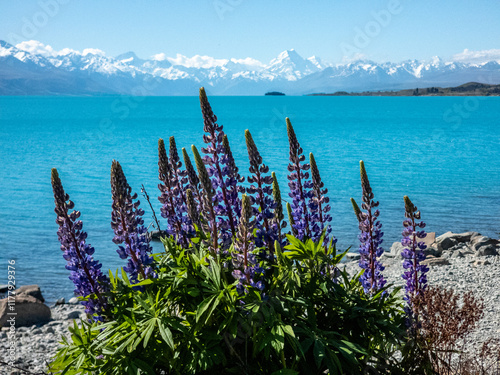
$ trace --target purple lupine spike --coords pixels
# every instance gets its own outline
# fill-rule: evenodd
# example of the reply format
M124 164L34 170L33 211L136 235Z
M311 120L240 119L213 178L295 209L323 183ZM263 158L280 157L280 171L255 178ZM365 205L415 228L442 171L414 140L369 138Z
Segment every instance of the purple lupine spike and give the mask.
M297 237L302 241L311 237L310 222L311 217L308 208L307 202L312 196L312 183L309 179L309 174L307 171L311 166L305 162L305 156L296 137L295 133L289 118L286 118L287 130L290 147L290 162L288 166L289 176L288 176L290 191L289 195L292 199L292 213L294 221L294 228L297 233Z
M102 264L98 261L93 259L94 249L90 244L86 243L87 233L82 230L83 225L81 220L79 220L80 212L75 210L70 213L68 211L74 209L74 204L64 190L56 168L51 170L51 181L53 189L55 201L55 212L57 215L56 223L60 226L57 232L64 258L67 262L66 267L71 273L69 278L75 285L75 294L87 298L82 304L85 308L86 313L92 315L92 319L96 321L103 321L102 314L106 311L108 304L108 300L106 294L109 290L109 279L101 272Z
M205 218L206 228L202 228L206 233L210 235L212 243L210 245L212 249L212 254L216 255L219 250L218 242L219 228L219 222L217 221L216 208L219 205L217 196L205 165L198 151L194 145L191 146L196 166L198 171L198 175L203 192L203 204L204 210L202 214Z
M289 202L287 202L286 205L288 217L290 224L292 234L294 237L298 237L298 232L297 232L294 220L292 208Z
M238 280L237 291L240 293L248 293L248 285L263 291L264 285L260 279L263 272L263 270L259 265L255 256L252 252L254 248L254 243L253 228L255 224L255 220L251 220L254 210L252 209L251 200L245 193L242 197L242 209L238 229L238 234L235 241L235 250L232 260L234 270L232 274L234 278Z
M196 171L193 166L190 158L185 148L182 148L183 157L189 183L186 190L189 189L192 191L193 197L197 206L197 211L202 213L203 209L203 200L200 188L200 182Z
M186 246L187 244L186 237L183 232L182 211L179 213L177 203L178 195L175 194L175 186L173 181L175 180L170 162L166 152L164 141L160 138L158 142L158 152L159 158L158 160L160 184L158 186L161 193L158 199L162 204L161 211L161 216L167 220L167 228L166 232L170 235L174 236L175 240L180 244Z
M112 241L120 247L116 251L122 259L128 259L127 265L123 268L130 276L131 284L139 283L139 276L145 279L155 275L152 267L153 259L151 255L152 250L147 237L147 229L142 218L144 211L139 208L140 202L137 198L137 194L132 194L132 190L127 181L120 164L113 159L111 170L111 184L113 203L112 203L111 226L116 234Z
M329 198L325 195L328 193L328 189L324 188L324 184L321 179L317 165L313 154L309 153L310 160L311 172L313 187L312 189L313 195L309 202L309 207L311 211L311 233L312 231L311 239L316 242L318 242L325 231L325 235L323 244L326 246L329 242L330 233L332 232L332 228L329 223L333 220L329 212L332 208L329 204ZM336 243L337 239L332 236L332 243Z
M427 284L427 273L430 269L421 263L426 257L424 251L427 247L424 242L418 240L426 237L426 232L417 228L423 229L426 224L422 221L418 222L421 217L420 211L418 211L416 206L411 201L408 196L404 196L405 208L405 219L403 222L404 229L402 233L403 237L401 244L405 247L401 253L403 260L403 267L405 270L402 276L406 281L405 288L405 299L407 306L406 310L409 322L418 322L418 318L413 310L413 303L416 297L425 291Z
M277 178L274 172L271 173L273 181L272 186L272 193L274 201L274 210L273 214L272 225L274 233L277 233L277 238L281 246L284 246L284 240L282 236L282 230L287 226L287 222L284 219L283 208L281 194Z
M200 217L198 209L198 205L196 204L194 196L191 189L187 189L186 194L188 213L191 222L197 226L199 230L201 230L200 221Z
M245 177L241 176L239 173L239 169L236 165L229 143L226 133L223 137L223 143L224 156L223 156L225 165L224 170L224 174L227 176L226 183L228 190L228 200L230 201L235 213L235 218L239 219L241 212L241 200L239 197L239 193L245 193L245 188L241 184L245 181Z
M175 209L177 228L180 226L180 231L177 231L176 236L177 241L180 245L185 247L189 246L189 239L195 235L194 228L187 212L187 204L185 192L186 186L188 183L187 171L181 169L182 165L178 153L174 137L172 136L169 140L169 146L170 180L172 199Z
M273 181L272 176L266 175L269 171L269 167L265 165L254 141L249 130L245 130L245 136L250 164L249 172L252 174L246 178L251 185L246 189L252 204L255 204L254 211L256 221L257 235L256 233L255 243L257 247L266 247L271 255L273 254L274 242L276 238L276 232L271 229L271 220L274 218L273 211L276 205L272 197L272 186Z
M379 212L377 208L374 212L372 209L378 207L379 203L373 200L374 196L369 182L363 161L360 161L360 170L362 189L362 208L366 212L361 212L360 217L359 226L361 233L359 237L361 243L359 250L361 257L358 265L365 270L360 279L366 293L372 294L376 292L384 286L386 282L382 274L384 268L381 263L377 258L381 256L384 251L381 245L383 241L383 232L381 231L382 223L378 220Z
M217 124L217 118L213 112L203 87L200 90L200 101L204 122L204 131L209 134L203 135L203 140L208 146L200 149L205 155L202 159L207 166L208 174L213 180L213 185L220 203L217 207L216 213L220 220L219 229L222 242L221 246L225 249L228 248L231 242L231 238L236 234L236 222L235 217L237 217L233 202L231 202L226 179L229 169L223 167L227 161L224 152L223 140L224 134L222 125Z

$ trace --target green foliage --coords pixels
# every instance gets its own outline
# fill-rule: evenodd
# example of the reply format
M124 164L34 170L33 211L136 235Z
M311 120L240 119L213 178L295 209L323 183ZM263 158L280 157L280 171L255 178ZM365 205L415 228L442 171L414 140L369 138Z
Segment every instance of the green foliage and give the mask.
M365 295L357 277L351 278L337 268L345 252L337 254L335 246L326 248L310 240L304 243L292 236L288 236L288 245L283 249L275 243L276 265L260 262L266 271L266 286L263 292L249 286L248 293L240 295L236 289L237 282L225 266L232 255L214 257L201 241L187 249L180 248L172 239L162 239L167 252L155 255L158 277L141 283L143 290L131 285L124 271L111 274L111 309L105 323L82 322L81 327L73 326L70 340L63 339L63 345L51 366L51 371L60 371L64 374L245 374L354 374L381 367L388 360L388 348L399 343L403 318L400 301L396 297L397 290L391 293L384 289L374 296Z

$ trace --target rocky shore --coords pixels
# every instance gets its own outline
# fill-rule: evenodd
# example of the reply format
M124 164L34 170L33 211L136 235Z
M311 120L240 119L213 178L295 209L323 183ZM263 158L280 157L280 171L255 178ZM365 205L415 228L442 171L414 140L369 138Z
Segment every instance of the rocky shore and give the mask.
M484 317L470 338L469 347L478 348L480 344L490 338L500 338L500 289L498 285L498 276L500 276L500 242L473 232L456 234L449 232L436 238L432 232L426 240L428 245L426 262L430 269L428 276L429 284L453 289L458 292L473 291L477 297L483 298L485 304ZM23 308L28 309L25 318L33 318L36 323L26 319L23 325L15 328L14 340L9 339L10 328L6 322L5 300L0 300L0 323L3 327L0 331L0 353L7 353L0 357L0 361L5 361L13 340L14 344L16 369L0 364L0 375L47 374L47 364L53 357L59 345L62 335L69 335L68 328L74 320L85 316L83 308L75 297L67 302L62 299L50 309L45 305L39 289L35 286L22 287L17 297L21 296L26 303ZM398 286L403 285L402 273L401 244L395 242L389 251L382 256L382 261L385 267L384 275L388 281ZM357 258L359 254L349 254L348 262L343 265L352 274L359 272ZM44 308L37 304L43 304Z

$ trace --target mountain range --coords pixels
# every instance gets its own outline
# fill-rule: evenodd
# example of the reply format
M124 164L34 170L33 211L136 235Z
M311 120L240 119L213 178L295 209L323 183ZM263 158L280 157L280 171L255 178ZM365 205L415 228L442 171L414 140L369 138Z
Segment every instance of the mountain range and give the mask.
M196 95L199 87L204 86L210 95L262 95L268 91L279 91L291 95L302 95L321 92L395 90L435 86L456 86L470 81L492 84L500 84L500 62L495 60L479 62L445 61L437 57L429 61L409 60L398 63L387 62L379 63L367 60L359 60L341 64L324 63L319 57L302 58L294 49L284 51L267 64L251 58L241 59L219 59L197 55L190 58L179 54L174 57L169 57L162 53L155 55L148 59L141 59L132 51L110 58L102 51L95 49L86 49L81 52L67 48L55 52L51 47L36 41L23 42L15 46L0 40L0 95Z

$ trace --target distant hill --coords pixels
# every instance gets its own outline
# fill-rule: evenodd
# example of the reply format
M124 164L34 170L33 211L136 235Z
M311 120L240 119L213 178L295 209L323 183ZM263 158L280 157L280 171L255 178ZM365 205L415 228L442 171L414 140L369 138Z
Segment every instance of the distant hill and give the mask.
M500 85L493 85L474 82L470 82L459 86L442 88L443 87L431 87L423 88L407 89L396 91L375 91L353 92L339 91L332 93L320 93L310 94L310 96L500 96Z

